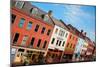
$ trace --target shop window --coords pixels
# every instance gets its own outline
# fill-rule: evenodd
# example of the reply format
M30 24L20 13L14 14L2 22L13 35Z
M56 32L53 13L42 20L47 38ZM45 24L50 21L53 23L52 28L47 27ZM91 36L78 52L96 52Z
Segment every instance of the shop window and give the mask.
M17 1L15 5L16 7L20 9L24 7L23 6L25 5L25 2L21 1Z
M51 44L53 44L55 40L55 38L52 38Z
M39 39L38 42L37 47L39 47L41 43L41 39Z
M18 49L18 52L24 52L24 49Z
M39 28L39 27L38 23L35 28L35 32L37 32Z
M16 33L14 37L13 42L14 44L17 43L19 37L19 33Z
M45 31L45 27L43 27L41 33L42 35Z
M32 27L32 22L29 22L27 28L29 31Z
M12 24L13 24L16 18L16 15L12 14L11 17L12 15L11 21L12 19Z
M18 26L21 28L22 28L25 21L25 19L23 18L21 18Z
M52 58L54 58L55 54L52 54Z

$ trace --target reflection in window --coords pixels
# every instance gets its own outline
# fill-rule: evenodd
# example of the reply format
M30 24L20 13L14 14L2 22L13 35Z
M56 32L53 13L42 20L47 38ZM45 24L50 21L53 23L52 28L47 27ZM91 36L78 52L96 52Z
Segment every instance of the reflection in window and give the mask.
M18 26L21 28L22 28L25 21L25 19L23 18L21 18Z
M27 28L29 31L32 27L32 22L29 22Z

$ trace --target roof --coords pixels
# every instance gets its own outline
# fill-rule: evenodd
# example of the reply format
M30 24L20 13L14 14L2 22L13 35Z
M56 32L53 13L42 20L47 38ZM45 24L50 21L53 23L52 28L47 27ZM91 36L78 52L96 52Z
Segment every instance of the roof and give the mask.
M31 4L31 3L27 1L22 1L25 3L23 8L21 9L20 10L26 13L31 16L42 20L43 21L42 15L45 15L49 14L39 8ZM30 13L30 10L33 8L37 8L38 10L38 15L35 16ZM53 26L54 26L53 22L51 20L50 18L48 22L44 22ZM14 6L16 2L17 1L14 1L12 2L13 6L11 7L15 7Z
M66 29L66 26L63 24L64 23L59 20L53 17L51 17L52 20L54 24L63 28L64 29Z

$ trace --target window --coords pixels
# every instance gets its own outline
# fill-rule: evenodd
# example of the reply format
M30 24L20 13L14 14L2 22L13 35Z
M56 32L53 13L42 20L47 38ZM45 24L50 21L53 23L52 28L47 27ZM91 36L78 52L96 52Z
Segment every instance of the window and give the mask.
M58 45L59 41L60 40L57 40L56 45Z
M60 47L62 41L60 41L59 44Z
M24 49L18 49L18 52L24 52Z
M48 30L47 35L50 35L51 30Z
M38 14L38 9L36 8L31 8L30 11L31 14Z
M68 42L67 47L69 47L69 43Z
M41 33L43 34L45 30L45 27L43 27Z
M70 40L72 36L73 35L70 35Z
M33 46L35 38L33 37L32 37L30 45Z
M16 43L17 42L19 37L19 33L16 33L14 37L13 43Z
M60 29L59 34L60 36L64 36L65 32L61 30Z
M65 37L67 37L68 33L66 33Z
M23 7L25 3L21 1L17 1L15 5L16 7L20 9L23 8Z
M78 39L79 38L76 38L76 42Z
M19 23L19 27L22 28L25 21L25 19L23 18L21 18Z
M61 32L62 32L60 29L59 34L61 37Z
M73 48L75 48L75 44L74 43Z
M43 47L44 49L46 47L47 41L45 41Z
M13 24L16 18L16 15L12 14L12 24Z
M64 40L62 46L64 46L65 42Z
M23 46L27 44L26 43L28 39L28 35L25 35L23 38L21 45Z
M32 27L32 22L29 22L27 28L29 31Z
M64 36L65 32L63 30L62 32L62 36Z
M53 38L51 42L51 44L53 44L55 40L55 38Z
M52 58L54 58L55 54L52 54Z
M74 41L74 37L73 35L73 39Z
M57 35L58 29L58 28L56 28L55 32Z
M15 48L11 48L11 54L15 54L16 53L16 49Z
M70 48L72 48L72 44L71 43Z
M38 31L39 25L37 24L35 28L36 33Z
M39 39L38 42L37 47L39 47L41 43L41 39Z
M48 22L49 20L48 15L45 15L44 20L44 21Z
M16 49L15 48L11 48L11 62L15 61L14 60L15 55L16 53Z

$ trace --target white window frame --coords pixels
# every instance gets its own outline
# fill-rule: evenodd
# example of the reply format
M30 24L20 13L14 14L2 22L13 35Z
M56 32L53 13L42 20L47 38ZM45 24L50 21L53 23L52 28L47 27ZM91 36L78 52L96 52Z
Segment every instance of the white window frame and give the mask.
M16 7L21 9L23 6L25 2L19 1L18 0L15 4ZM16 5L20 2L22 2L21 6Z
M38 14L38 9L37 8L33 8L31 12L31 14ZM34 11L35 11L35 12L34 13Z

